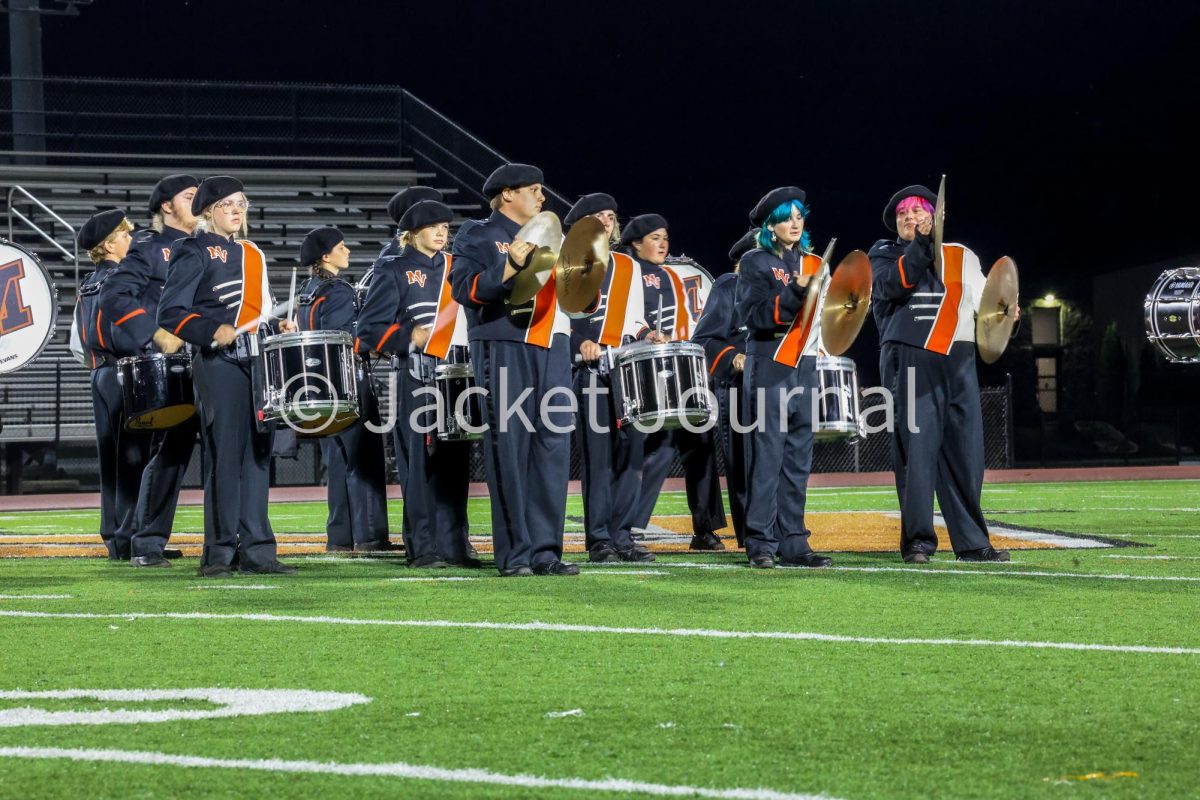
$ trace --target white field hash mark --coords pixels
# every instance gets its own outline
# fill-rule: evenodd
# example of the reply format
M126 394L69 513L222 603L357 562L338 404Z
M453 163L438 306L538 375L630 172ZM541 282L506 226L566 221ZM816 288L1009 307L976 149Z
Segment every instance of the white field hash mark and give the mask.
M0 600L17 600L24 599L39 600L62 599L72 599L73 595L63 594L0 594Z
M638 628L534 622L524 623L507 623L483 621L423 620L399 620L256 614L222 614L203 612L180 612L107 614L0 610L0 617L64 619L125 620L130 622L142 620L241 621L363 626L563 633L594 633L599 634L722 639L808 641L841 644L916 646L960 646L1175 655L1200 655L1200 647L1098 644L1092 643L973 639L868 637L794 631L746 631L678 628Z
M590 780L578 778L549 778L531 775L498 773L482 769L452 769L403 763L345 763L284 760L278 759L220 759L142 751L91 749L0 747L0 757L32 759L65 759L74 761L156 765L197 768L220 768L272 772L394 777L420 780L518 787L529 789L561 789L683 797L725 798L732 800L837 800L827 795L798 794L759 788L718 789L653 783L619 779Z
M0 727L122 724L133 724L271 714L278 713L331 711L370 702L370 698L359 694L300 690L196 688L176 690L113 690L79 689L35 691L8 690L0 691L0 700L35 701L41 699L65 700L86 699L124 704L178 700L204 701L216 704L218 708L196 709L180 708L172 709L53 711L27 706L18 708L0 709Z

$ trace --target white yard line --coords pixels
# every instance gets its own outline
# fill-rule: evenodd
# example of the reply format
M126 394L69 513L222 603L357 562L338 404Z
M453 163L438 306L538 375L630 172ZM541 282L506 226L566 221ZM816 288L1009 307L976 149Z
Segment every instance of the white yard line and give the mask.
M35 600L58 599L72 599L73 595L63 594L0 594L0 600L11 600L28 599Z
M1200 560L1200 556L1153 555L1131 555L1109 554L1103 557L1114 559L1156 560Z
M481 621L376 619L258 614L222 614L202 612L127 613L123 614L65 613L0 610L0 617L97 620L118 620L249 621L256 622L441 629L462 629L531 632L574 633L720 639L810 641L830 643L873 645L993 647L1149 654L1200 655L1200 647L1145 645L1114 645L1089 643L975 639L866 637L794 631L747 631L679 628L640 628L534 622L512 623Z
M930 575L964 575L998 577L1034 577L1057 578L1144 581L1189 582L1200 582L1200 577L1192 576L1150 576L1104 573L1068 573L1039 571L995 570L988 569L989 565L980 564L976 567L967 569L907 567L826 567L825 570L874 573L901 572L923 577Z
M215 584L211 585L200 585L188 588L198 590L273 590L279 588L278 586L270 585L246 584L248 585L228 584Z
M591 780L579 778L552 778L520 774L504 774L482 769L455 769L402 763L346 763L267 759L220 759L152 752L99 749L0 747L0 757L30 759L62 759L84 762L101 762L197 768L213 768L306 774L324 774L350 776L380 776L430 781L541 789L575 790L685 797L728 798L732 800L836 800L826 795L798 794L759 788L718 789L617 779Z
M452 576L432 577L401 577L385 579L390 582L462 582L479 580L475 577L464 577Z

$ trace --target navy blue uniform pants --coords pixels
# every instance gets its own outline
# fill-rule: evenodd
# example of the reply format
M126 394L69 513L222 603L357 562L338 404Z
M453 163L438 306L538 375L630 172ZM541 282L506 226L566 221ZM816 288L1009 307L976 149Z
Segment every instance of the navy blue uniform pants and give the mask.
M741 402L745 394L740 385L736 385L736 391L730 392L735 387L728 385L719 385L716 390L719 417L717 433L721 443L725 465L725 474L728 493L730 514L738 546L744 545L746 489L745 433L735 431L732 426L731 395L738 402L737 419L740 428L746 427L747 419Z
M483 453L491 503L493 541L497 568L503 570L554 562L561 559L570 453L569 438L575 415L570 407L571 379L567 336L555 335L550 349L517 342L480 340L471 342L471 356L478 386L489 390L483 406L488 429L484 434ZM548 405L559 410L543 419L539 412L544 397L553 391ZM522 409L524 416L510 415L502 431L502 409Z
M375 397L368 381L360 380L358 384L360 413L359 421L337 434L321 438L319 444L326 471L328 514L327 519L327 540L330 545L349 547L354 545L388 541L388 527L386 491L386 468L384 458L382 434L372 432L364 425L369 420L378 430L379 420Z
M678 453L684 472L685 486L694 534L712 533L726 526L716 458L716 436L711 428L702 432L695 432L681 428L670 431L662 431L645 434L645 447L642 487L638 497L635 515L635 527L644 529L648 526L664 482Z
M581 480L584 505L585 543L588 548L598 542L606 541L621 551L633 547L631 532L636 520L637 500L643 482L644 434L633 426L618 427L616 421L616 400L612 391L610 376L585 368L576 369L574 385L579 404L579 412L576 424L576 439L581 458Z
M161 555L169 540L182 483L193 452L200 427L199 413L174 427L154 433L150 450L150 458L143 472L138 494L133 533L131 539L133 556Z
M91 371L91 383L99 460L99 473L101 488L101 537L111 559L126 560L131 557L131 540L134 530L139 487L149 451L150 435L143 432L124 430L123 395L115 366L103 365Z
M889 341L883 345L881 356L882 384L892 392L896 410L891 452L901 513L901 554L919 551L932 555L937 547L933 508L935 492L954 552L977 550L990 545L980 501L984 471L982 416L973 342L954 342L948 355ZM910 419L915 422L915 431L910 429Z
M199 402L203 456L204 514L205 525L201 566L241 564L260 566L276 559L276 542L268 517L270 466L273 434L259 432L255 421L249 368L215 354L203 354L193 359L193 379Z
M811 468L814 437L812 400L817 388L815 357L802 357L796 368L781 364L764 355L747 355L743 383L743 406L755 424L747 439L746 467L747 471L745 537L744 542L748 558L765 555L790 560L812 551L808 543L809 532L804 523L807 484Z

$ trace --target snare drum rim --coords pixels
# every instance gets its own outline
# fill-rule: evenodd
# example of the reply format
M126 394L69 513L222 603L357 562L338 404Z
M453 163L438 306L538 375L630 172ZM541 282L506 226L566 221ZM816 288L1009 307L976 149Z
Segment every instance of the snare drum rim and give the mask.
M340 330L334 331L323 330L319 331L299 331L276 334L263 338L263 349L277 350L292 347L311 345L342 345L353 348L353 339L349 333Z
M703 358L705 354L704 347L698 343L682 341L676 341L663 344L657 344L643 341L624 345L616 350L615 362L618 367L641 360L679 356Z
M443 378L449 379L465 377L475 378L474 367L470 364L454 363L439 363L434 369L435 378L439 380Z
M843 356L821 355L816 358L816 367L818 371L824 370L843 371L848 371L856 374L856 363L853 359Z
M25 258L39 270L47 284L50 297L50 322L46 334L40 344L28 358L20 362L22 366L8 369L0 367L0 375L15 371L34 362L43 352L57 331L59 294L52 276L36 254L24 246L0 236L0 245L5 245L13 248L24 254Z
M179 360L185 362L190 366L192 359L186 352L181 352L169 354L160 352L146 353L135 356L129 356L118 359L117 365L120 369L138 363L146 363L162 361L172 361Z

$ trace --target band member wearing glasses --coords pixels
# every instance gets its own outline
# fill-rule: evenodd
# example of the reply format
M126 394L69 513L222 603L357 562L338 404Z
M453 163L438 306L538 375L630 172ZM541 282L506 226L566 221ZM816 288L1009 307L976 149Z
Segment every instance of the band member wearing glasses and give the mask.
M542 170L524 164L507 164L495 169L482 186L494 212L486 219L469 221L460 228L453 245L454 264L451 274L454 299L466 309L473 366L479 386L488 389L484 412L487 425L483 448L491 502L493 538L497 568L502 576L577 575L578 566L561 561L573 409L556 397L571 390L570 322L558 305L553 272L531 301L517 304L508 303L518 274L532 265L536 247L516 236L521 228L543 209Z
M742 256L735 297L737 311L748 328L743 385L745 407L754 408L754 429L748 434L746 511L744 543L752 568L774 568L777 555L783 566L828 567L832 559L813 553L803 517L813 449L813 395L817 388L816 358L820 334L820 317L814 302L810 314L804 314L810 284L821 268L821 259L811 253L805 191L789 185L768 192L752 209L749 220L757 229L756 248Z
M193 360L193 378L200 412L203 450L205 531L200 576L227 577L235 567L243 573L288 574L296 569L278 562L276 544L268 516L269 472L272 436L269 430L259 430L250 372L256 361L249 338L272 319L273 301L267 277L267 262L261 250L250 241L236 238L244 233L248 202L240 180L220 175L202 181L192 202L192 214L204 218L202 229L174 245L158 313L158 324L200 350ZM296 330L295 323L283 319L278 326L284 333Z
M975 363L975 322L984 280L977 256L960 244L942 244L941 271L935 266L932 232L936 195L923 185L911 185L893 194L883 213L884 226L896 233L896 238L879 240L869 252L873 271L872 312L881 336L881 379L897 401L891 451L901 512L900 554L907 563L927 564L937 547L932 505L935 493L958 561L1009 562L1009 552L992 548L981 506L984 465L982 415ZM910 395L917 399L915 410L907 406ZM915 419L915 430L909 430L908 419Z
M374 552L388 549L388 527L384 454L381 437L366 428L366 421L379 422L373 395L365 390L365 380L359 380L360 419L341 431L318 439L326 472L328 509L326 549L331 552ZM350 252L340 231L333 227L321 227L310 231L302 242L299 261L310 268L310 278L301 286L297 300L297 323L301 331L342 331L353 337L355 333L355 291L351 284L339 276L349 265Z
M168 354L177 353L185 342L157 324L157 310L166 280L170 255L175 242L192 235L199 219L191 213L191 203L200 181L187 173L165 176L154 187L149 200L150 228L135 233L127 256L104 284L100 300L106 315L128 337L139 352L154 350ZM167 548L183 479L192 455L199 430L199 416L193 416L174 427L153 432L150 458L142 474L131 538L131 564L136 567L170 567L170 558L178 558L182 551Z

